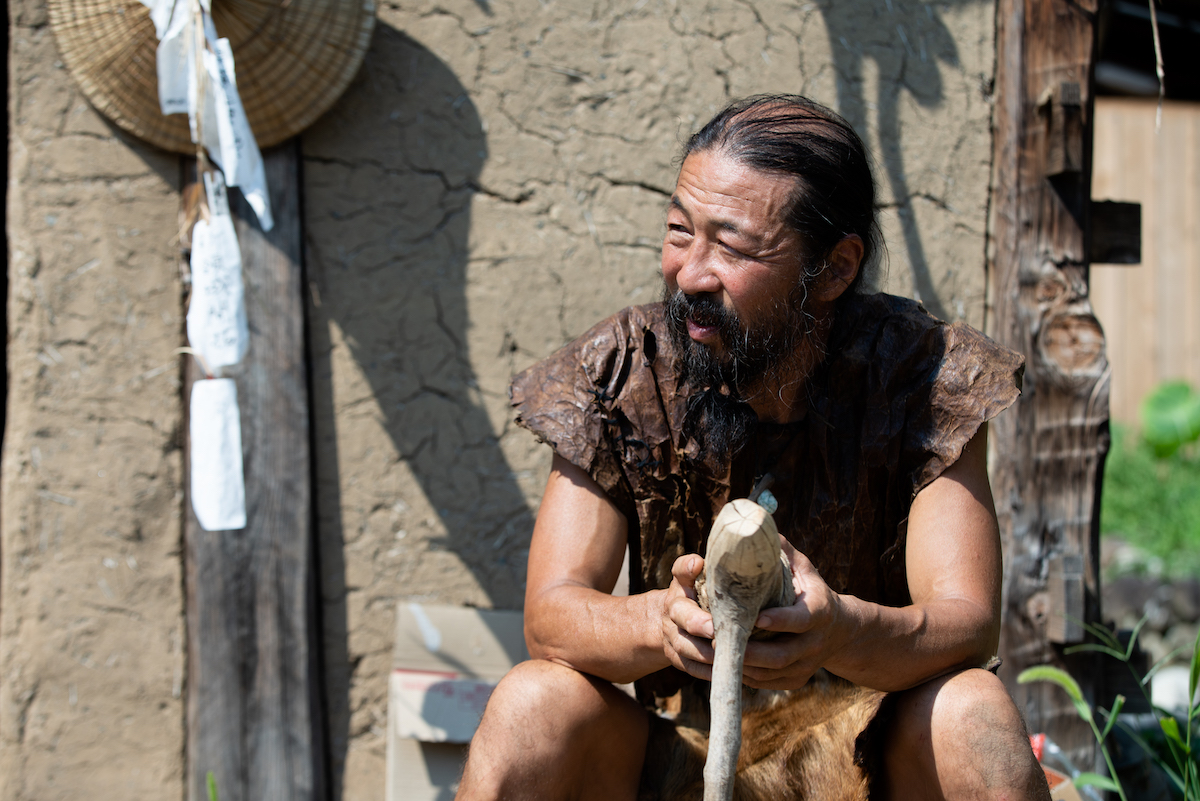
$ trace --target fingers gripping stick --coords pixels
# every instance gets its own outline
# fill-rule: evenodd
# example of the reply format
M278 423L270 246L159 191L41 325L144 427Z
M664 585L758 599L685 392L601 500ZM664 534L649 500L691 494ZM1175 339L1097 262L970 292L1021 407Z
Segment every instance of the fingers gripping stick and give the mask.
M711 722L709 746L704 772L704 801L729 801L732 797L736 765L741 742L741 681L745 649L760 609L793 604L795 599L790 570L782 558L777 530L772 517L762 506L748 499L736 499L726 505L715 520L708 540L703 583L697 582L699 602L712 614L714 629L714 657L710 698Z

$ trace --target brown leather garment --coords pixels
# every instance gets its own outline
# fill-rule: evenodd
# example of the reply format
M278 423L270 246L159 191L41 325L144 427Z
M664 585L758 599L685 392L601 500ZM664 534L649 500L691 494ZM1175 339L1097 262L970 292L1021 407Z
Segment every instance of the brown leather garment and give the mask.
M674 558L689 552L701 553L714 516L731 497L747 496L757 475L770 469L779 506L774 516L780 532L811 559L832 589L884 604L903 605L909 602L902 557L908 510L916 493L955 461L982 423L1010 405L1018 395L1023 358L965 325L939 322L914 301L878 294L848 298L838 309L825 360L808 382L809 412L803 421L787 425L759 424L751 442L736 458L697 459L698 445L681 434L688 395L677 383L661 303L629 308L605 320L556 353L515 377L510 391L518 421L570 461L586 470L627 516L634 555L631 591L667 587Z
M700 457L698 444L682 434L688 392L676 382L673 351L660 304L628 308L605 320L550 357L515 377L510 392L518 421L565 458L587 471L608 494L629 522L631 593L669 586L673 561L683 553L702 553L713 518L730 498L747 496L757 476L771 471L779 507L773 516L781 533L812 561L832 590L895 607L910 603L903 559L908 514L914 496L956 461L980 425L1016 401L1024 359L966 325L939 322L914 301L878 293L840 300L825 359L807 383L808 412L802 421L786 425L759 424L748 446L735 456ZM639 698L651 706L693 682L685 674L669 668L637 682Z

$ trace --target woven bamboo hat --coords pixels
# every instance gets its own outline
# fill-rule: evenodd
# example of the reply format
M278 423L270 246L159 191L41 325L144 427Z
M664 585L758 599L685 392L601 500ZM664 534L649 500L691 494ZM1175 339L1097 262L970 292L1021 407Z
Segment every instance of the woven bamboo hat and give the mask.
M375 0L214 0L211 8L217 34L230 40L234 57L239 94L259 146L265 148L299 133L333 105L356 73L368 47L375 20ZM157 38L148 8L137 0L49 0L50 20L64 61L95 108L132 134L170 151L193 153L186 114L162 115L158 100L156 61Z

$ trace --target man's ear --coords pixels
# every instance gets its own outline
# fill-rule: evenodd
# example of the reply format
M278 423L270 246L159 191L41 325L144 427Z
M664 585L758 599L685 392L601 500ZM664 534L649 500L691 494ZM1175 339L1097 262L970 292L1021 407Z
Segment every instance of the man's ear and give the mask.
M842 295L850 286L858 275L864 251L863 241L857 234L851 234L840 240L831 250L826 258L826 267L821 276L815 289L815 294L818 300L824 302L832 302Z

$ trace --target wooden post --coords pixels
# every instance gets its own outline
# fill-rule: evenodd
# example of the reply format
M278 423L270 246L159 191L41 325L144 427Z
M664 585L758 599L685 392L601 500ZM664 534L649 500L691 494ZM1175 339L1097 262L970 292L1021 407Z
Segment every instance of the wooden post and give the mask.
M1026 717L1031 732L1046 732L1085 769L1094 768L1094 736L1059 688L1042 682L1018 687L1014 677L1027 666L1051 662L1067 669L1079 680L1090 700L1099 700L1095 659L1063 656L1063 646L1084 639L1081 621L1099 622L1098 503L1104 457L1107 451L1109 376L1103 334L1088 301L1089 237L1094 50L1097 0L1001 0L998 4L993 170L988 256L989 282L994 314L990 328L995 339L1027 355L1023 394L1014 408L996 420L993 429L993 485L1004 546L1005 568L1001 674Z
M299 202L299 155L295 140L263 153L275 227L264 234L239 191L228 193L241 253L250 336L249 352L241 364L224 372L236 380L242 432L248 527L241 531L207 532L200 528L188 502L185 521L188 642L188 690L187 789L189 801L207 801L206 775L213 772L221 801L291 801L324 798L324 755L318 687L315 576L313 561L308 393L301 277L302 231ZM184 397L200 374L190 359Z

